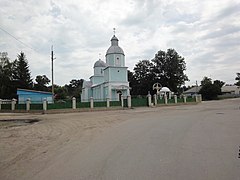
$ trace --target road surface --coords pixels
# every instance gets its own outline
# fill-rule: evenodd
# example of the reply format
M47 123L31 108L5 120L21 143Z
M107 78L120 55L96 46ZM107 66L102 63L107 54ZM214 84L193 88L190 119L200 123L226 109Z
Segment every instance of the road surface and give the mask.
M73 138L69 144L65 144L54 156L50 157L45 166L40 169L36 167L34 173L27 173L21 177L21 175L15 179L22 179L20 178L39 180L47 179L56 180L136 180L240 180L240 160L239 156L240 136L240 99L206 102L196 105L176 106L170 107L142 108L119 112L111 118L128 118L110 127L105 129L89 140ZM115 112L106 112L104 113L95 113L96 117L106 118L110 114L111 116Z

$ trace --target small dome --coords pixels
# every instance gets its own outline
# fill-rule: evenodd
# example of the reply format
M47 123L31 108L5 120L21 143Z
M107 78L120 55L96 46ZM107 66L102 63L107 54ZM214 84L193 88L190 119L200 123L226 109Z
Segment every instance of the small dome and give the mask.
M121 47L118 46L118 38L114 35L111 40L111 45L108 50L107 49L106 55L109 54L116 54L114 53L119 54L123 54L124 56L124 52Z
M106 67L107 66L105 62L100 59L99 60L95 62L94 67Z
M169 88L167 87L162 87L160 91L161 92L171 92Z

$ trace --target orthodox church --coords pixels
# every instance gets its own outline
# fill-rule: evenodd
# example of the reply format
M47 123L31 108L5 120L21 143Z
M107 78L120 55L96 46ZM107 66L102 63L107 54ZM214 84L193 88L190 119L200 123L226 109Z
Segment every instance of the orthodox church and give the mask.
M124 52L121 47L118 46L118 38L114 35L111 40L111 45L108 49L105 56L107 62L105 62L100 59L96 61L93 68L95 74L90 77L90 81L85 81L84 79L82 90L81 98L81 102L89 102L91 97L96 101L106 101L107 97L111 101L119 101L122 95L125 98L130 95L130 89L127 74L127 68L125 65L125 57Z

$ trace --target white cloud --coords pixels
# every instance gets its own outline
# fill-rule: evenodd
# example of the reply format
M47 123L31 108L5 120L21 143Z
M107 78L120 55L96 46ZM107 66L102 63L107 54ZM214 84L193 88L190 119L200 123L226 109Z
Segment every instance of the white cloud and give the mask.
M110 44L110 40L113 33L111 28L116 27L120 45L124 50L126 57L126 64L131 70L137 62L142 59L152 59L158 50L167 50L167 48L172 48L176 49L178 53L184 57L187 64L187 69L186 73L191 81L187 84L194 84L196 80L200 81L205 76L210 76L214 79L219 79L230 83L234 83L235 73L239 72L240 62L238 56L240 48L239 44L240 40L240 4L238 0L207 1L189 0L122 0L124 1L108 0L103 1L97 0L66 1L44 0L39 1L31 0L11 1L5 0L1 0L0 6L5 8L0 8L0 27L4 29L23 42L30 47L27 47L16 40L0 29L0 51L7 51L11 59L14 60L17 54L21 51L25 52L30 65L31 72L33 77L39 74L46 74L50 79L50 51L51 45L54 45L54 50L56 58L54 62L55 76L55 81L57 84L64 85L74 78L78 79L82 78L87 79L94 73L92 68L100 53L103 59Z

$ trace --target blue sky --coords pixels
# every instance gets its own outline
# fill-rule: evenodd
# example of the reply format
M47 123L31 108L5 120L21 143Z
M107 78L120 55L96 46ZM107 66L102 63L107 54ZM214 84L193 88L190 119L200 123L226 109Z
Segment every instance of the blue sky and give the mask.
M119 44L124 50L126 57L126 64L131 71L134 66L139 60L148 59L152 59L159 49L165 51L169 48L174 48L180 55L184 57L187 67L186 73L190 80L186 85L190 85L195 84L196 80L200 82L205 75L214 79L218 79L230 84L235 82L236 73L240 71L240 60L239 56L240 48L240 0L234 0L162 0L124 0L120 1L112 0L81 0L55 1L43 0L39 1L33 0L0 0L0 27L24 43L17 41L4 31L0 29L0 52L7 52L11 60L16 59L17 54L22 50L26 55L29 63L33 78L37 75L46 75L50 78L50 53L51 45L53 45L56 59L54 62L54 70L55 82L60 85L68 84L71 79L88 79L93 73L93 65L101 53L101 59L105 61L105 54L110 44L110 40L113 34L113 28L116 27L116 35L119 40Z

